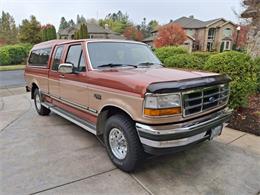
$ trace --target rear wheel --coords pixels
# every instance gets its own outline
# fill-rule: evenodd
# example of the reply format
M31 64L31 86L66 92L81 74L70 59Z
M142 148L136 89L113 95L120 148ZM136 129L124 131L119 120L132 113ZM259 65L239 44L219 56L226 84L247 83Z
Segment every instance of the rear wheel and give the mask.
M43 106L42 106L41 102L42 104L42 99L39 89L35 89L34 94L34 102L36 110L39 115L48 115L50 113L50 109L47 108Z
M134 123L130 118L124 115L115 115L110 117L107 121L105 126L104 139L108 154L112 162L119 168L124 171L129 172L134 171L139 162L142 160L144 152L135 128Z

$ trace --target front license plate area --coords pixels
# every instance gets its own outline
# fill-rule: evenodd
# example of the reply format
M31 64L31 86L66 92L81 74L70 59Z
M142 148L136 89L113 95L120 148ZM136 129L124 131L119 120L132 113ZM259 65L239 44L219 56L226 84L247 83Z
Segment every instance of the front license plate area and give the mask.
M211 140L215 137L221 134L223 127L223 125L219 125L219 126L212 128L211 131L210 138Z

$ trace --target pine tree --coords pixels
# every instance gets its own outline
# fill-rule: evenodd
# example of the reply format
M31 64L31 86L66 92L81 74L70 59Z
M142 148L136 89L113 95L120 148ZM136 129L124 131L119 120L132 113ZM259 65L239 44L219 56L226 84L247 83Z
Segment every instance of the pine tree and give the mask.
M2 11L2 14L0 18L0 39L7 43L8 44L12 44L17 42L17 35L18 33L17 28L15 24L14 18L7 12Z
M68 22L68 26L71 27L75 27L75 23L72 19Z
M26 19L25 18L22 22L22 25L19 26L19 40L22 42L34 44L41 42L41 27L40 22L37 21L35 16L32 15L30 18L30 20Z
M61 17L61 19L59 27L59 31L67 28L68 26L69 28L69 24L66 20L65 17Z
M52 39L57 39L57 35L55 26L52 25Z
M81 16L77 15L77 25L80 25L84 23L85 25L87 22L84 16L82 14Z
M55 27L53 25L49 24L48 24L44 26L43 26L41 31L42 41L46 41L55 39L57 38L56 31Z
M84 39L88 38L88 32L87 25L84 23L83 22L80 26L79 30L75 31L74 35L74 39Z
M41 40L43 41L47 41L47 33L46 26L42 26L41 33Z

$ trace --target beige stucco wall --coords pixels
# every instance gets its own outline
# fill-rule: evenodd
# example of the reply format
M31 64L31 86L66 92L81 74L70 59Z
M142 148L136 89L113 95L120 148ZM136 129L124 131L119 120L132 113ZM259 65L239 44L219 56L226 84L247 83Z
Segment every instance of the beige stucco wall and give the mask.
M195 38L196 41L199 41L199 46L200 50L203 50L204 46L205 29L201 28L203 29L194 29L193 38Z
M221 43L224 38L226 38L228 37L225 37L224 32L224 31L226 28L230 28L232 32L230 37L229 37L231 41L231 48L232 46L233 45L235 40L233 40L232 34L236 31L236 27L232 24L231 23L227 23L227 24L222 26L222 27L218 29L218 36L216 37L216 41L217 51L221 51L220 50Z
M220 51L220 49L221 43L223 38L225 38L223 32L225 28L229 28L232 30L232 34L235 30L235 26L231 23L227 23L225 24L225 21L221 20L220 21L215 23L211 25L206 28L198 29L195 31L197 32L195 38L197 40L199 40L200 44L200 50L205 51L207 51L208 33L209 29L212 28L216 28L216 35L213 47L215 50ZM232 35L230 38L232 39ZM224 23L225 25L223 25ZM221 26L222 25L224 26Z
M193 40L189 38L181 45L186 48L187 48L187 50L191 53L192 52Z

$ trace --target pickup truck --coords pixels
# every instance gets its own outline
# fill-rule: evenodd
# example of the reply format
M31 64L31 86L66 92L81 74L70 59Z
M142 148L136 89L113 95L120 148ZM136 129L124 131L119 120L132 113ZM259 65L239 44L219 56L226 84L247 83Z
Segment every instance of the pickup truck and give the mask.
M51 111L72 122L100 138L106 147L108 155L113 163L122 170L129 172L134 170L146 154L160 155L183 150L192 147L203 141L212 139L222 133L223 124L229 120L231 114L227 107L229 96L229 84L230 80L229 76L219 74L168 68L165 67L146 44L138 42L121 40L105 40L85 39L83 40L54 40L38 44L33 47L30 53L25 71L26 89L31 92L31 97L34 101L36 110L39 115L48 115Z

